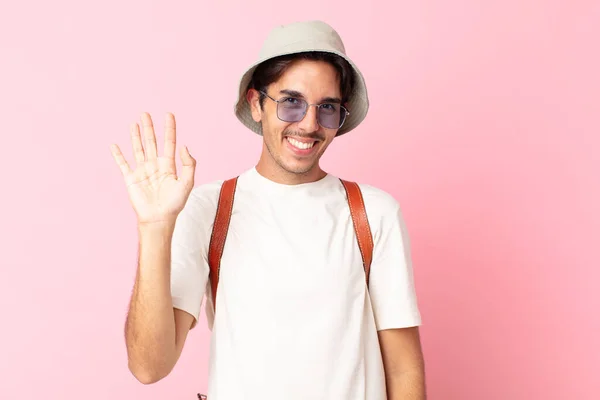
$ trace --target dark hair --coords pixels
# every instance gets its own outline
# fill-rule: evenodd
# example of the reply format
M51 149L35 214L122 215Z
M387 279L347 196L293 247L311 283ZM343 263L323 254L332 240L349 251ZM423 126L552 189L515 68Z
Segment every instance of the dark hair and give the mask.
M352 67L346 60L339 56L331 53L315 51L312 51L276 57L259 64L255 70L247 88L266 92L268 86L279 79L284 73L295 61L299 60L322 61L327 62L335 68L340 82L340 89L342 96L342 105L348 100L354 88L354 76ZM265 98L261 92L260 97L260 104L262 108Z

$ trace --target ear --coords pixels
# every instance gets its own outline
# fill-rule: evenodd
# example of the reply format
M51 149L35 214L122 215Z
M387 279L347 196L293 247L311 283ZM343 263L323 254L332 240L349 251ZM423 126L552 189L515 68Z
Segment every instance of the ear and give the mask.
M248 89L246 96L246 100L248 101L251 111L254 122L260 122L262 118L262 111L260 105L260 94L254 89Z

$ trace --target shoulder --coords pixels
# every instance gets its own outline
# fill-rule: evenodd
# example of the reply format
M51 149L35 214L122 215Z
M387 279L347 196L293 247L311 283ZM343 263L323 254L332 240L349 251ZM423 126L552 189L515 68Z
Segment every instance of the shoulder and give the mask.
M200 184L193 188L187 200L185 205L178 218L180 220L184 219L196 222L208 222L213 218L216 213L220 191L224 180L222 179Z
M389 192L379 187L364 183L357 182L360 188L367 213L374 215L394 215L400 211L400 205L397 199Z
M198 185L193 188L182 212L193 219L205 220L214 218L218 206L221 189L225 181L237 178L243 182L247 177L249 172L244 170L241 174L223 179L219 179L203 183Z
M374 240L376 244L397 243L401 240L407 247L409 242L409 236L408 231L400 203L391 193L381 188L371 185L362 183L358 183L361 190L365 205L365 209L372 232Z
M377 186L363 182L344 179L348 181L356 183L360 189L368 219L373 229L377 229L391 222L398 222L403 223L403 218L400 204L396 197L386 190Z
M225 180L221 179L205 183L200 184L194 187L190 194L188 202L195 204L210 205L216 206L221 188Z

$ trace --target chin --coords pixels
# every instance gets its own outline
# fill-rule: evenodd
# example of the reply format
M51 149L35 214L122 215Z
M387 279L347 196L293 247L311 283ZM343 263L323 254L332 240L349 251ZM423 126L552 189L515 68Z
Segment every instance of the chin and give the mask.
M292 161L287 163L285 160L279 160L278 165L287 172L292 174L303 175L308 173L315 169L315 163L299 162Z

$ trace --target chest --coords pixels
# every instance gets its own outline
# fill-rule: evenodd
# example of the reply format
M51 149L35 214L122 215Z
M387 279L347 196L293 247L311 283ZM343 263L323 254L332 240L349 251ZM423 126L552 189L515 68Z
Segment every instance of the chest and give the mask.
M284 305L290 310L297 304L317 307L324 302L328 304L344 303L354 296L362 296L365 278L360 251L357 244L353 224L347 204L332 203L309 206L294 203L261 205L255 203L250 207L240 207L233 213L222 257L218 292L223 293L230 306L251 307L258 305L262 307L268 304L278 307Z

